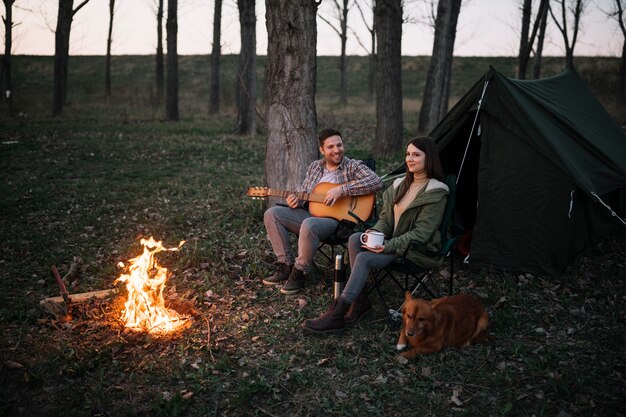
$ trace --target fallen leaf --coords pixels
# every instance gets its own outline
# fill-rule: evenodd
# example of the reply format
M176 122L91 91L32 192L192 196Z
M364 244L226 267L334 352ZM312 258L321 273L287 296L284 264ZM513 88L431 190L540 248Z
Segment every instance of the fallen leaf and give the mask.
M409 362L408 359L401 355L396 355L396 361L401 364L407 364Z
M9 360L5 362L5 365L10 369L14 369L23 368L23 365L17 362L16 362Z

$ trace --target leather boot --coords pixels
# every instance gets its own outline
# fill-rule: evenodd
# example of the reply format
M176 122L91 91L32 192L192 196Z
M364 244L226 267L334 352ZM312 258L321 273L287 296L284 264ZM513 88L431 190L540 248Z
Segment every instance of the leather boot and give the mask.
M271 276L267 278L262 280L263 285L281 285L286 282L290 275L294 265L287 265L283 263L280 263L275 273Z
M350 306L344 298L341 296L334 300L328 311L316 319L309 319L302 323L302 327L307 331L320 334L335 332L342 330L345 326L344 317Z
M350 306L349 310L344 317L345 324L352 324L356 322L369 311L372 307L368 297L367 296L367 287L364 287L357 297Z

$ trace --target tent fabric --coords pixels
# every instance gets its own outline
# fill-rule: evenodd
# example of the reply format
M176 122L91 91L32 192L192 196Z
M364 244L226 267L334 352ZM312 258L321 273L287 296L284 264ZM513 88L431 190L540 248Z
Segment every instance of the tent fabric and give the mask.
M533 81L511 80L491 68L459 101L430 134L438 145L446 172L459 176L457 206L458 217L465 227L473 229L469 264L476 267L494 267L511 272L527 272L545 275L559 275L588 246L597 242L617 227L623 227L592 195L601 195L622 218L626 207L626 136L593 96L577 73L571 70L556 76ZM471 128L478 112L477 125L473 132Z

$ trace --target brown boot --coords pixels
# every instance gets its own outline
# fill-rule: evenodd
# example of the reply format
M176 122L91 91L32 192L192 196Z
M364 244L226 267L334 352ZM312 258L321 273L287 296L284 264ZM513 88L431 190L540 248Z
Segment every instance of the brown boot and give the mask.
M287 295L291 295L299 293L304 288L306 279L304 272L295 267L292 269L288 279L285 283L280 290L280 292Z
M368 297L367 296L367 288L365 287L351 305L348 311L344 317L345 324L352 324L356 322L369 311L372 307Z
M344 298L341 296L334 300L328 311L316 319L310 319L303 322L302 327L307 331L320 334L329 333L339 331L345 327L344 317L350 306Z
M286 282L289 277L293 267L293 265L287 265L281 262L278 266L277 271L271 276L262 280L263 284L268 285L281 285Z

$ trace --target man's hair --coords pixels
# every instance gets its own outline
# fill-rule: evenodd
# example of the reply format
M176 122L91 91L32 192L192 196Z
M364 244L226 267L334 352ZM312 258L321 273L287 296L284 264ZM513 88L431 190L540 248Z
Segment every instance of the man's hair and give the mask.
M333 136L337 136L342 137L341 133L339 131L332 129L325 129L320 132L318 136L318 142L320 147L323 147L324 141L328 138Z

